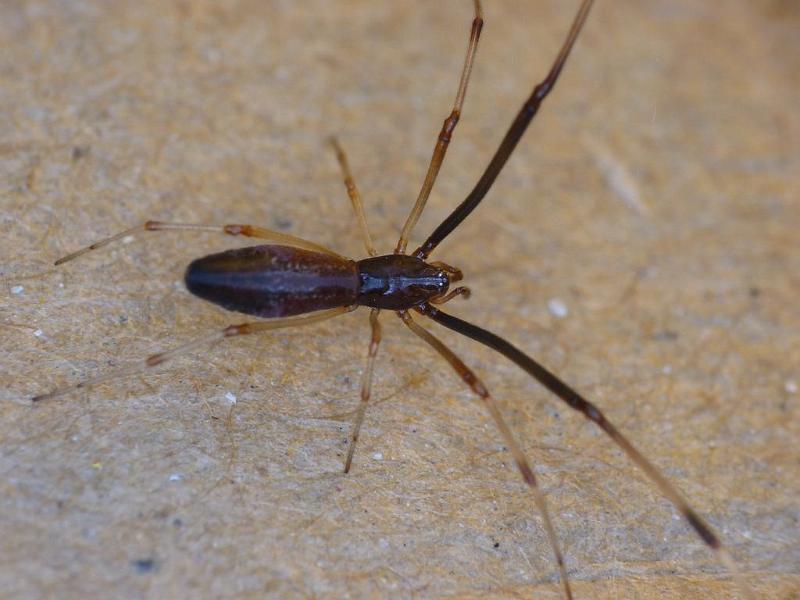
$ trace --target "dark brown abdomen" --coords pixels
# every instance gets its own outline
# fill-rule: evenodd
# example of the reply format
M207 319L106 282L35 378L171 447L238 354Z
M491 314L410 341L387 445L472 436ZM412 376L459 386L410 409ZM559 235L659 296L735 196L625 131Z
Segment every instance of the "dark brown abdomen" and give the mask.
M189 291L197 296L230 310L265 318L283 317L341 306L348 306L355 303L359 284L358 270L355 262L335 256L292 247L273 245L263 245L225 251L194 260L187 269L184 280Z

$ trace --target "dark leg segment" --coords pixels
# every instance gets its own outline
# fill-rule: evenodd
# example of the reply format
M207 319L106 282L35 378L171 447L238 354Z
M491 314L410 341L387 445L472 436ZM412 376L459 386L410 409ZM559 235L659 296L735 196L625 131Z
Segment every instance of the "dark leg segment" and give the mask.
M563 558L553 524L550 517L545 498L537 483L535 476L522 450L502 416L493 398L486 387L470 368L441 341L413 320L407 311L402 311L397 314L413 332L442 355L474 393L482 399L486 408L495 422L521 473L524 480L534 494L534 499L542 516L546 532L557 562L564 591L564 596L568 599L572 598L571 592Z
M546 78L536 86L516 117L486 169L473 189L467 197L436 229L424 243L413 253L420 258L426 258L444 238L452 232L478 205L489 190L544 100L554 86L589 12L593 0L583 0L566 39Z
M381 339L381 327L378 319L380 311L379 309L372 309L370 314L371 338L365 369L363 374L359 407L357 412L352 431L347 455L343 472L348 473L351 467L356 445L364 418L367 405L371 395L371 386L375 359Z
M737 565L730 554L710 527L694 510L677 490L648 459L644 457L612 423L611 424L597 407L540 364L507 341L484 329L445 313L430 305L423 305L419 310L425 315L444 326L481 343L501 353L533 377L546 388L603 430L648 477L677 509L701 538L716 554L722 564L731 572L745 596L750 599L754 600L755 596L739 570Z

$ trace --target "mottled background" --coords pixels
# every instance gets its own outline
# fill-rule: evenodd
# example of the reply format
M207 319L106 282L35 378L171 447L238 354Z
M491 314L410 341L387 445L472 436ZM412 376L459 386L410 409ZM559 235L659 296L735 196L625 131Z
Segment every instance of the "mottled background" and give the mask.
M93 240L149 218L209 223L250 222L291 232L357 257L363 252L336 163L324 139L336 132L349 154L380 249L390 251L421 182L435 137L454 95L471 17L470 2L56 1L5 1L0 7L0 410L0 597L517 597L558 598L553 560L533 504L492 423L445 363L388 313L375 393L351 475L340 472L369 334L364 310L318 326L229 342L151 372L31 408L30 395L135 362L147 355L242 319L189 296L180 283L184 266L192 257L241 243L209 234L150 234L54 270L51 260ZM761 598L797 598L800 590L799 311L800 9L792 0L599 1L559 85L483 205L437 255L465 269L474 298L449 304L449 310L508 336L596 401L691 499L725 539ZM731 598L739 595L728 575L669 506L608 440L501 357L432 325L485 379L541 476L579 598ZM554 56L578 2L485 0L486 26L462 122L414 241L420 241L470 189L518 107Z

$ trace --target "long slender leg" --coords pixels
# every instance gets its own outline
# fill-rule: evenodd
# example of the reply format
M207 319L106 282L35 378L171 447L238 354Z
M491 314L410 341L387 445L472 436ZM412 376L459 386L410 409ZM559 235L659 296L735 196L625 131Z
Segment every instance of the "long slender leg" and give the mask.
M344 473L348 473L350 469L360 431L364 418L366 409L371 393L371 387L374 364L381 338L381 327L378 319L380 311L379 309L372 309L370 316L371 332L371 339L365 369L363 374L359 407L354 421L347 455L344 468Z
M722 564L731 572L744 595L748 598L754 600L755 597L750 587L744 579L736 563L717 535L687 502L677 488L670 483L655 466L636 449L628 440L603 414L597 407L540 364L507 341L484 329L445 313L431 305L423 305L419 311L444 326L481 343L501 353L533 377L546 388L603 430L646 475L683 516L707 546L715 553Z
M201 231L222 233L235 236L239 235L268 240L282 244L332 255L341 256L333 251L315 243L287 234L248 224L207 225L180 223L173 223L154 221L147 221L143 223L120 232L67 255L55 261L55 265L63 264L91 251L98 249L132 234L143 231Z
M263 332L283 328L293 327L315 323L355 310L358 306L354 305L326 310L311 314L256 322L248 322L237 325L231 325L208 336L194 340L175 348L149 356L140 364L130 369L107 374L84 380L72 385L63 387L44 394L33 397L31 401L36 402L57 397L77 389L86 388L110 380L135 374L179 356L184 355L199 347L213 344L232 337Z
M413 253L423 259L472 212L489 190L544 100L554 86L579 33L589 13L593 0L583 0L566 39L546 78L536 86L516 117L486 169L473 189L467 197L434 231L424 243Z
M485 386L477 376L441 341L413 320L406 310L397 314L411 330L443 356L475 394L480 397L497 426L517 465L526 483L534 494L534 499L542 516L548 538L556 558L565 595L569 600L572 596L563 557L549 513L544 495L539 488L535 477L526 457L503 418L494 400Z
M336 137L331 137L330 142L333 147L341 169L343 173L345 186L357 219L367 253L371 256L376 256L377 252L370 235L361 198L350 169L346 154L339 143Z
M435 182L454 130L460 117L477 49L478 42L484 21L480 1L475 0L475 15L472 23L468 47L455 101L451 112L444 122L436 143L422 187L414 206L405 223L394 253L401 254L405 253L410 234L422 212Z

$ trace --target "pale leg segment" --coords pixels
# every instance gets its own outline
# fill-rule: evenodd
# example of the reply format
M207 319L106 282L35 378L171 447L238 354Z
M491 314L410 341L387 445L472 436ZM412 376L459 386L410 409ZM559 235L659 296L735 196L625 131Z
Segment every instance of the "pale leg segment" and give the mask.
M146 222L113 235L67 255L55 261L56 266L72 260L82 255L105 246L133 234L144 231L198 231L230 234L268 240L280 244L341 257L338 253L313 242L287 234L252 225L244 224L210 225L150 221Z
M331 137L330 142L334 149L338 161L344 177L344 182L354 211L357 219L364 243L365 248L369 256L376 256L377 252L370 235L368 228L365 214L361 197L352 175L347 157L336 137Z
M534 496L534 500L542 517L546 533L555 556L563 586L564 597L571 600L572 596L563 557L555 530L551 520L545 497L538 485L534 474L525 455L502 416L493 398L486 387L470 368L440 340L413 320L407 311L399 311L397 316L419 337L435 349L453 368L474 393L480 397L499 430L516 463L525 482L530 488Z
M360 401L359 405L353 425L349 446L344 468L344 472L348 473L350 469L361 427L364 420L366 408L371 395L371 387L375 358L377 354L381 338L381 327L378 319L380 311L379 309L372 309L370 314L371 338L365 369L362 378Z
M423 211L442 164L453 133L458 122L461 114L482 28L484 23L482 9L479 0L474 0L474 16L471 28L469 41L464 64L461 74L456 98L451 112L444 122L436 142L426 175L414 206L405 223L395 250L395 254L404 254L406 249L409 237L413 228Z
M235 325L231 325L210 335L196 339L175 348L149 356L141 363L129 369L115 372L84 380L72 385L59 388L48 393L33 397L31 401L36 402L61 396L71 391L92 386L107 381L136 374L149 368L163 363L176 357L187 354L199 347L211 345L231 337L257 333L278 329L311 324L326 320L356 309L357 305L345 307L339 307L310 314Z

